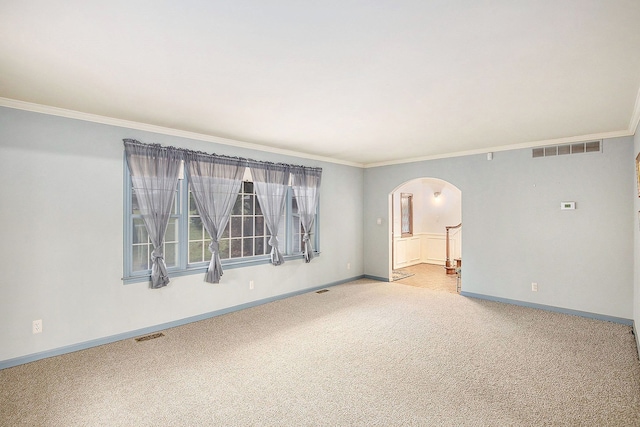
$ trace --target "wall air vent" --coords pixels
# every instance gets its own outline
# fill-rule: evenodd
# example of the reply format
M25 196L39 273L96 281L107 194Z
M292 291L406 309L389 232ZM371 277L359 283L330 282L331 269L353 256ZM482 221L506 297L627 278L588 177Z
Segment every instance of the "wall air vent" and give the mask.
M533 158L565 155L574 154L598 152L602 152L602 140L597 140L593 141L553 146L538 147L532 149L532 156Z
M162 337L165 335L162 333L156 333L154 334L153 334L137 338L135 338L135 341L140 342L147 341L153 339L160 338L158 337Z

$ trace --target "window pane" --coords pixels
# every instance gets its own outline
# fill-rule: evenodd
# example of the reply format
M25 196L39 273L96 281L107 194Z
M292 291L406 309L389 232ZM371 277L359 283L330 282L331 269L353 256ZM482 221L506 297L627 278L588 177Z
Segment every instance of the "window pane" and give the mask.
M412 235L412 195L403 193L401 196L400 208L401 210L401 233L404 235Z
M229 240L227 239L223 239L225 240L220 240L219 244L220 256L221 259L228 259L229 257Z
M179 191L180 184L179 181L174 192L174 203L172 209L172 214L179 214L179 200L180 202ZM132 186L131 196L132 194L132 214L140 214L140 205L135 191Z
M198 215L198 212L196 206L194 197L192 192L189 192L189 214L192 215Z
M246 180L243 184L243 192L246 193L250 194L254 192L254 186L253 182L247 181Z
M229 236L229 232L230 224L228 221L226 226L221 237L224 238L228 238Z
M293 237L293 253L300 253L302 250L302 245L303 229L299 217L297 217L294 222Z
M177 218L170 218L167 229L165 235L165 242L175 242L177 241L178 231L178 225Z
M245 215L252 215L253 213L253 209L254 199L253 195L244 195L243 198L243 209L242 214Z
M241 237L242 235L242 218L237 216L235 216L230 218L231 224L230 231L231 237Z
M288 241L287 238L287 231L285 223L286 223L286 218L284 214L280 219L278 231L279 229L279 237L281 242L285 242ZM265 226L265 234L269 235L270 233L268 229L269 228Z
M253 231L254 219L251 215L247 217L243 218L243 236L253 236Z
M401 201L401 216L402 228L402 232L408 232L409 208L409 199L402 196Z
M189 220L189 240L202 240L204 237L203 231L204 229L200 217L191 217Z
M259 238L255 238L255 255L262 255L266 252L264 252L264 246L265 248L264 242L265 238L263 237L257 237Z
M177 215L179 212L179 196L178 189L180 184L178 182L174 196L174 204L172 214Z
M263 215L260 204L256 198L255 205L255 214L258 215Z
M204 261L203 250L204 246L202 241L198 242L189 242L189 263L195 263Z
M243 256L253 256L253 238L244 238L243 241Z
M132 267L133 271L143 271L149 269L149 256L148 245L144 244L145 245L133 245L133 252Z
M135 214L140 214L139 204L138 201L135 191L132 188L132 213Z
M258 215L255 219L255 235L257 236L261 236L265 234L264 217Z
M167 267L174 267L178 265L177 256L177 243L165 243L164 248L165 262Z
M235 202L234 206L232 210L232 215L240 215L242 212L242 196L240 193L237 198Z
M241 257L242 255L242 239L231 239L231 257L234 258Z
M133 233L132 240L133 244L142 243L148 243L148 234L142 218L133 218Z

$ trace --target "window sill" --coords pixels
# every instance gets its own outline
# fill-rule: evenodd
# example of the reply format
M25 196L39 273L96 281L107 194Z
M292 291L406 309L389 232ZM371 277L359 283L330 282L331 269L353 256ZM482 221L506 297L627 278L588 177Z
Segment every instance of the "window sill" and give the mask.
M233 260L222 260L222 264L223 270L229 270L237 268L247 267L268 264L270 264L271 261L269 256L263 256L261 257L257 257ZM208 262L189 267L184 270L168 270L169 278L179 277L197 274L205 274L208 268L209 264ZM146 273L122 278L124 285L151 281L150 280L150 272ZM300 254L290 255L284 255L285 262L305 258L301 252ZM314 257L319 257L322 252L314 252Z

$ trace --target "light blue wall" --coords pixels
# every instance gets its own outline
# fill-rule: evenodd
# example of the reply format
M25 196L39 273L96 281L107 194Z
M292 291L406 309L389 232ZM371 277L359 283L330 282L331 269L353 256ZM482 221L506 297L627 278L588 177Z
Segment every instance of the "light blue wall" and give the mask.
M0 261L0 362L126 333L364 275L388 277L388 194L397 186L416 177L442 178L461 189L464 230L463 291L640 321L640 263L631 261L640 251L638 212L633 158L640 149L639 136L604 141L603 153L532 159L530 150L516 150L496 153L492 162L483 155L469 156L366 169L285 156L0 107L0 178L4 184L0 193ZM146 283L122 285L123 157L122 138L135 138L143 141L271 161L278 161L324 167L321 200L321 256L308 265L296 260L279 267L267 265L227 270L220 285L205 284L201 275L174 278L168 287L151 291ZM32 335L31 321L42 318L44 333ZM577 211L560 211L560 201L576 201ZM539 293L530 292L532 281L539 282ZM248 280L255 280L255 290L248 289Z
M628 319L633 317L633 220L629 214L633 209L634 166L629 159L633 157L633 139L629 137L603 141L603 153L570 155L533 159L530 149L496 152L491 162L484 154L365 169L364 199L365 275L388 278L389 249L388 216L388 194L402 182L421 177L433 177L449 181L462 191L463 253L463 291L514 300ZM560 211L561 201L576 201L577 209L573 211ZM531 292L531 282L538 282L539 292ZM383 225L377 225L375 218L383 218Z
M0 362L139 330L252 302L345 280L363 275L363 170L358 168L262 152L5 108L0 108L0 179L3 183L0 192L1 273L0 278ZM279 161L323 168L321 195L321 256L306 264L301 260L290 261L279 267L266 265L226 270L220 284L204 283L204 274L174 278L166 289L150 290L147 283L125 284L121 282L123 258L123 138L135 138L143 142L156 143L268 161ZM43 319L43 334L32 335L31 326L34 319ZM255 280L255 290L249 290L249 280Z

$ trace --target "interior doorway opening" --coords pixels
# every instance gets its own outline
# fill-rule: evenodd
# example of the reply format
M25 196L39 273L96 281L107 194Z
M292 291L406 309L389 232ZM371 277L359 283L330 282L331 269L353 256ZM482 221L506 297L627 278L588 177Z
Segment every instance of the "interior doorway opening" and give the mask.
M433 286L460 291L458 277L461 270L462 258L462 192L454 185L438 178L424 177L405 182L394 189L389 195L390 222L389 227L390 256L389 280L404 283L417 285L421 283L426 287Z

